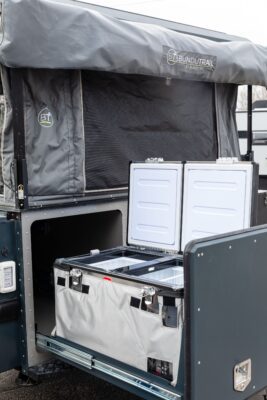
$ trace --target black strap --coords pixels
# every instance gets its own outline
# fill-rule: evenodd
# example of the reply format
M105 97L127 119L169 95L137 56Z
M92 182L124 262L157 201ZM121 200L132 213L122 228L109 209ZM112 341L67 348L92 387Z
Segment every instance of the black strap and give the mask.
M12 122L13 124L14 152L14 172L16 184L16 194L17 206L20 208L25 208L28 204L28 193L27 186L28 182L27 177L27 171L25 145L25 136L24 113L24 104L23 81L24 69L13 69L13 67L10 71L11 99L13 114ZM19 199L19 188L21 193L23 193L23 198Z

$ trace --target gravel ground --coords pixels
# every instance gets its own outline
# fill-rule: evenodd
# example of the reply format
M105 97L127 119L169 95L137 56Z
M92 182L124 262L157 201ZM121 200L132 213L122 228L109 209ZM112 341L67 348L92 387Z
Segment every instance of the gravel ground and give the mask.
M15 382L17 375L17 371L11 371L0 375L0 400L70 400L68 399L83 400L87 399L94 400L113 400L117 399L124 400L141 400L135 396L103 381L95 378L86 373L76 370L71 370L59 375L53 379L47 380L37 385L29 387L18 387ZM263 400L263 396L258 394L249 400Z

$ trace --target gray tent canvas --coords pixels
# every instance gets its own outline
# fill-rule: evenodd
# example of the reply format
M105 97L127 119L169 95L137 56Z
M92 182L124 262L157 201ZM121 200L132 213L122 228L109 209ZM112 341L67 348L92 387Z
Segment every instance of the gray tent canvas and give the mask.
M28 184L29 197L52 196L74 196L95 192L126 189L128 182L128 165L131 160L143 160L148 157L162 157L168 160L214 160L219 157L240 157L235 114L238 84L253 84L267 86L267 49L245 40L216 41L182 33L153 24L122 20L99 13L82 3L72 1L46 0L9 0L2 3L2 41L0 47L0 61L2 65L2 79L6 102L6 110L1 142L2 179L5 199L11 201L16 190L16 181L14 177L14 142L12 121L14 117L14 89L10 73L19 71L22 82L22 108L24 131L25 161Z

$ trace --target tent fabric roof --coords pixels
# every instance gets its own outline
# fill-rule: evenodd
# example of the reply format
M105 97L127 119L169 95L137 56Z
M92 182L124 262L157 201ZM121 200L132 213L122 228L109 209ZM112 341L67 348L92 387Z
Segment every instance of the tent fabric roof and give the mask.
M4 0L2 12L2 39L0 47L0 62L7 67L23 68L70 69L80 69L97 70L128 74L138 74L190 80L208 81L217 83L250 84L267 86L267 48L247 41L218 42L177 32L160 26L137 22L124 21L104 15L89 8L82 3L58 0Z

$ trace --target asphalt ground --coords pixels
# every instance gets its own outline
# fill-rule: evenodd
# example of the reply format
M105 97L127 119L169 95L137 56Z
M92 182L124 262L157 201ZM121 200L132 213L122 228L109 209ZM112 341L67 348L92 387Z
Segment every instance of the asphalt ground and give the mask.
M16 384L16 380L18 373L15 371L10 371L0 375L0 400L84 400L86 399L91 400L139 400L139 398L125 391L119 389L112 385L93 377L89 374L83 372L76 369L71 369L51 379L46 379L42 382L36 385L28 387L19 386ZM249 399L252 400L264 400L263 395L261 394ZM216 393L213 397L216 398Z
M139 400L139 398L125 391L121 390L116 387L79 370L75 369L71 369L51 379L46 379L42 382L36 385L28 387L18 386L16 383L17 371L10 371L0 375L0 400L69 400L85 400L83 399L92 400L118 400Z

